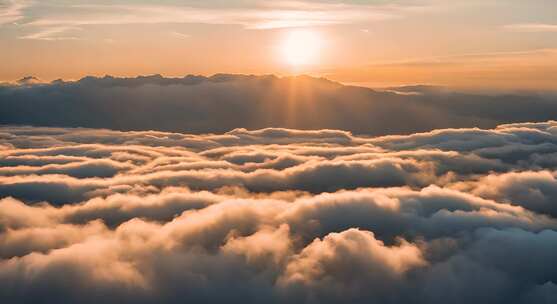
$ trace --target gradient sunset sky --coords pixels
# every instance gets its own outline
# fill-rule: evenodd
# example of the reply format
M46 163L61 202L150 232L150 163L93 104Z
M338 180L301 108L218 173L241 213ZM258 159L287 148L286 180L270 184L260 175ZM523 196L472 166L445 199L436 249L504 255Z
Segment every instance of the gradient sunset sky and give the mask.
M2 59L0 81L13 81L29 74L48 81L56 79L78 79L87 75L131 76L158 73L168 76L182 76L186 74L241 73L288 75L293 74L308 74L322 76L345 83L373 86L384 86L423 83L465 88L503 90L555 90L557 75L557 1L553 0L368 0L320 0L286 1L243 0L235 1L213 0L162 1L130 0L62 1L0 0L0 55ZM293 61L285 47L306 53L301 61Z

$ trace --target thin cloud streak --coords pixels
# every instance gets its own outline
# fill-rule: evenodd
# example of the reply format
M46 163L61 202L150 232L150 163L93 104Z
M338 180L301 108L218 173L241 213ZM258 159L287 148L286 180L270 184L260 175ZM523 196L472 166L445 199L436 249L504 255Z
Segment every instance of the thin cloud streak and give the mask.
M31 6L32 2L24 0L25 1L17 0L9 0L5 1L0 1L0 25L12 23L24 18L24 14L23 10Z
M51 16L42 16L26 24L37 26L52 26L67 25L72 26L97 25L177 23L226 24L232 24L241 25L248 29L268 29L290 27L313 26L356 23L366 21L381 20L399 17L401 12L409 10L408 8L387 6L335 4L307 4L300 2L295 6L289 5L284 7L284 3L270 4L265 7L233 8L222 9L189 7L185 6L127 5L71 5L71 13L61 13L53 12Z
M515 24L505 25L503 28L506 30L516 32L534 33L553 32L557 32L557 24L532 23L523 23L521 24Z
M81 28L73 26L57 26L55 27L47 27L43 28L38 32L18 37L19 39L36 40L52 41L65 40L75 40L80 38L75 35L70 36L66 33L70 32L81 31Z

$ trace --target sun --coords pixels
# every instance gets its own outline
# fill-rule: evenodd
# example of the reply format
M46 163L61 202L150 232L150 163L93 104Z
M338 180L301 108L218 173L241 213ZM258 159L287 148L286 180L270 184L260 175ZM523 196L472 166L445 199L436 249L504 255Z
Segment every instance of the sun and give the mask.
M323 45L323 41L319 34L313 31L307 30L294 30L287 33L281 45L281 49L283 58L286 63L293 66L299 66L315 64L318 60L321 49Z

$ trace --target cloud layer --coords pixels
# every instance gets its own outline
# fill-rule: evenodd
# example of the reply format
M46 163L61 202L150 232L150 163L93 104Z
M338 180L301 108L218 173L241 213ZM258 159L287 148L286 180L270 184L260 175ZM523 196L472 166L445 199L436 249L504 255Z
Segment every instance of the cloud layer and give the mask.
M557 298L557 268L553 262L557 252L557 178L557 121L538 123L506 124L493 129L443 129L407 135L376 137L355 136L351 132L327 129L311 131L272 128L256 130L237 129L223 134L197 135L151 131L124 132L101 129L79 129L1 126L0 132L0 298L10 303L177 303L181 302L286 303L554 303Z
M338 129L366 135L406 134L442 128L475 127L492 128L501 123L548 120L557 116L556 96L535 94L497 95L486 95L450 92L439 88L423 86L396 88L386 91L379 91L359 87L345 86L331 81L304 76L296 77L255 76L218 74L210 77L188 75L182 78L166 78L159 75L131 78L97 77L87 77L75 82L54 81L48 84L37 84L35 79L30 77L15 85L0 86L0 123L48 126L105 128L121 130L156 130L191 133L223 133L236 128L259 129L267 127L278 127L300 129Z
M70 4L62 5L56 1L5 0L0 2L0 26L17 21L38 30L22 38L28 39L60 39L57 34L64 33L73 28L94 25L159 24L167 23L178 24L204 24L239 25L248 29L274 29L278 28L350 24L389 19L400 18L409 12L428 9L433 4L428 2L419 4L414 1L377 1L370 3L358 1L267 1L263 0L223 1L164 1L156 4L151 1L74 1Z

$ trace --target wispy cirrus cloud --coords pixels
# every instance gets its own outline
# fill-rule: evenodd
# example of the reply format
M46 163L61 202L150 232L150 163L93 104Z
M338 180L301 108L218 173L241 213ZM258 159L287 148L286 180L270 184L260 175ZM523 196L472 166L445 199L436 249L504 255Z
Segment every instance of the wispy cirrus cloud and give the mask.
M21 19L24 18L23 10L31 5L31 1L11 0L2 0L0 3L0 25L5 24L12 23Z
M209 3L202 5L198 3L180 3L156 4L137 2L132 3L118 2L109 4L96 2L82 3L75 3L71 5L57 5L48 1L33 4L33 14L23 15L23 9L30 6L30 2L10 1L0 16L0 24L25 18L23 25L31 32L18 38L23 39L46 40L65 40L79 38L72 35L68 37L67 32L88 26L103 25L150 24L192 24L237 25L247 29L260 30L295 27L308 27L345 24L354 24L375 21L402 18L405 14L425 6L385 3L365 4L341 2L303 1L281 1L273 2L253 1L234 5Z
M503 27L505 30L517 32L557 32L557 24L535 23L521 23L519 24L512 24L506 25Z
M298 2L294 3L281 2L273 4L243 8L212 8L175 5L110 5L100 4L74 5L64 10L51 12L37 18L28 24L38 26L69 25L77 26L84 25L98 25L180 23L221 24L234 24L243 26L249 29L262 29L354 23L373 20L381 20L400 17L401 7L374 5L333 4Z
M184 1L180 2L168 1L161 4L154 4L148 1L116 1L112 2L96 1L77 1L64 5L50 0L38 2L23 0L0 1L0 26L18 21L26 33L18 35L20 39L52 41L80 39L76 36L67 33L82 29L87 26L104 25L148 24L199 24L222 25L237 25L247 29L260 30L295 27L308 27L345 24L353 24L399 18L412 11L429 7L425 4L419 5L413 2L384 2L364 3L348 1L244 1L223 3L210 1L201 3L194 1Z
M153 24L193 24L238 25L248 29L257 30L296 27L309 27L342 24L350 24L398 18L409 12L427 6L403 2L390 3L380 2L370 4L366 3L339 1L244 1L231 3L211 2L201 3L188 1L179 3L169 2L154 5L145 1L128 2L118 1L110 3L102 2L75 2L69 5L62 5L49 1L33 2L11 0L0 6L0 25L25 18L23 25L33 32L19 37L23 39L50 40L64 40L78 38L62 34L81 27L96 25ZM25 15L23 9L33 6L32 14Z
M80 31L81 28L73 26L56 26L54 27L48 27L42 28L38 31L30 34L18 37L20 38L18 39L39 40L49 41L66 40L74 40L79 39L78 37L73 35L69 35L70 32Z
M176 31L172 31L171 33L170 31L170 35L172 35L174 37L184 39L188 39L192 37L191 35Z

